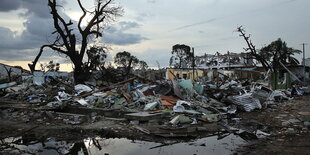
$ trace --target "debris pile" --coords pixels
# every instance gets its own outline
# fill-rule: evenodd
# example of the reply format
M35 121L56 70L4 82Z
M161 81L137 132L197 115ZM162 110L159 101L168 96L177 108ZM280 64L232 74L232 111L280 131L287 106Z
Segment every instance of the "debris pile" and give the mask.
M80 84L72 86L72 82L65 81L54 77L48 79L52 79L39 84L30 78L21 84L11 83L0 86L5 95L1 98L8 100L14 99L25 104L15 104L14 108L8 108L7 104L2 105L2 116L11 119L20 119L24 122L34 121L38 123L47 125L60 123L73 125L77 125L85 123L93 123L101 119L118 120L125 121L130 129L138 131L144 134L149 134L166 137L176 137L197 136L199 133L212 130L217 131L219 127L222 131L238 134L250 133L256 137L263 137L269 135L266 130L260 129L249 131L245 131L234 127L228 122L237 122L236 114L240 112L250 112L279 105L279 101L290 100L291 92L286 90L272 90L262 84L245 81L223 81L219 84L214 82L197 82L190 80L178 79L166 80L144 83L136 78L132 78L125 81L101 88L91 85ZM29 112L23 109L23 105L37 110ZM286 121L282 124L289 124ZM215 124L221 124L220 127Z

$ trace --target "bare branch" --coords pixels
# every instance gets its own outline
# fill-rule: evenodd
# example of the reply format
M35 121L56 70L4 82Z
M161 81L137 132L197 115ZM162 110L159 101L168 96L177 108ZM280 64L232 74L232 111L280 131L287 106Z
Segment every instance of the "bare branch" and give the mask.
M86 15L87 11L86 13L86 10L82 5L80 1L81 0L77 0L79 5L79 6L83 12L83 14L80 18L78 24L78 28L81 34L82 32L83 34L83 31L81 27L81 24Z
M35 69L35 67L37 63L43 52L44 48L48 47L58 52L63 54L67 54L66 51L62 50L61 47L56 46L58 45L52 44L45 44L47 45L42 45L40 48L40 50L34 61L33 60L32 64L28 64L29 67L32 73Z
M239 36L243 37L247 44L248 48L244 48L245 51L250 51L251 55L254 56L257 61L261 62L261 63L266 70L271 69L272 71L272 68L268 62L264 59L263 59L261 55L258 54L255 47L250 39L250 37L251 35L246 36L245 31L242 26L240 26L237 28L237 32L241 33L240 34Z
M49 1L49 5L52 10L51 13L53 17L54 22L54 26L61 37L67 49L71 48L70 47L67 41L67 38L63 31L58 22L59 18L60 17L62 19L60 16L59 15L56 8L56 0L53 0L53 2L50 0Z
M98 36L102 37L102 33L101 33L97 31L91 31L90 34L96 34Z

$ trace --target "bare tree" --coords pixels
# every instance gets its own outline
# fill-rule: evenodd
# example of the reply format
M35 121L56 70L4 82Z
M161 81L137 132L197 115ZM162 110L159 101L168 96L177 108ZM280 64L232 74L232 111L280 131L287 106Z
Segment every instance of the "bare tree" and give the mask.
M75 29L73 27L75 26L71 20L67 21L62 17L60 12L58 12L59 5L57 4L57 0L49 0L48 5L51 11L51 16L52 14L54 28L57 29L51 34L55 34L57 36L53 43L41 46L40 50L37 56L33 62L29 66L30 70L33 72L35 69L36 64L42 53L45 48L49 48L69 58L74 66L74 78L76 83L82 83L89 77L89 72L88 67L84 67L83 59L86 52L88 50L89 40L92 37L101 37L102 35L103 28L116 17L122 15L122 8L113 4L113 0L96 0L96 4L93 11L88 10L82 5L81 0L76 0L79 6L83 13L79 20ZM86 26L82 26L82 22L86 20L85 18L88 14L91 18L87 22ZM78 32L73 31L77 28Z
M237 32L241 33L240 34L239 36L243 37L243 38L246 42L248 47L243 49L246 51L249 51L252 56L258 61L260 62L267 72L268 69L271 69L272 71L272 68L268 62L257 52L255 45L254 46L250 38L250 35L246 35L246 33L243 27L241 26L237 28Z

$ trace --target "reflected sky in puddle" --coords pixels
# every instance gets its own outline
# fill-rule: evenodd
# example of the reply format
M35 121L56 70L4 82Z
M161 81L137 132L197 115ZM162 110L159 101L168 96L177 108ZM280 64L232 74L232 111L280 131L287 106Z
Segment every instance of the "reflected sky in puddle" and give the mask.
M150 142L142 141L134 141L122 138L120 139L98 139L99 144L101 145L102 149L100 150L88 140L85 140L85 144L90 154L102 154L107 153L107 154L130 155L134 155L145 154L152 155L165 154L169 155L190 154L231 154L240 144L244 144L246 142L239 137L232 135L230 135L220 140L217 140L217 136L215 136L199 139L192 142L179 143L175 144L167 145L163 145L159 143Z
M80 142L72 143L64 141L55 141L52 137L44 142L45 143L34 141L25 145L20 139L18 142L18 138L8 138L2 141L1 148L1 153L8 153L25 154L29 153L34 154L88 154L96 155L94 154L125 155L142 155L146 154L151 155L156 155L160 154L168 155L191 154L232 154L235 149L241 144L245 144L246 142L238 136L233 135L229 135L219 140L217 136L208 137L195 140L188 142L177 143L168 145L164 145L160 143L151 142L136 140L131 140L124 138L91 138L85 139ZM14 148L7 147L5 150L5 146L14 146Z

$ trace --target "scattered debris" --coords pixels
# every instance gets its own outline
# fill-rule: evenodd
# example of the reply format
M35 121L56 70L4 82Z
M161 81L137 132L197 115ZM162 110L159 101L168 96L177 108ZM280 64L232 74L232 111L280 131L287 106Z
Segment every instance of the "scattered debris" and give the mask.
M102 121L111 121L121 126L114 132L119 132L122 130L129 130L140 135L143 134L150 136L155 136L169 138L176 138L195 137L208 133L214 133L223 134L219 137L225 137L225 134L234 134L239 136L246 141L266 138L276 134L264 127L259 123L248 122L240 117L239 114L261 111L271 112L274 108L281 107L282 101L287 101L292 99L290 90L272 90L263 83L236 80L206 81L196 81L188 79L176 79L145 82L141 77L130 78L126 80L106 86L100 88L94 81L88 82L84 84L73 85L70 80L62 80L63 76L46 76L43 74L44 79L35 76L29 77L21 83L15 82L1 84L0 87L4 94L3 99L8 100L18 100L22 104L5 104L1 105L2 113L2 117L11 120L18 120L24 123L35 123L41 125L58 125L60 124L74 126L77 128L82 125L86 125ZM280 122L283 133L287 133L308 132L310 121L308 116L310 116L309 112L305 111L297 113L301 119L294 119L287 114L280 114L276 116L283 121Z

